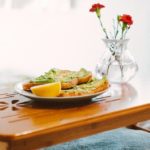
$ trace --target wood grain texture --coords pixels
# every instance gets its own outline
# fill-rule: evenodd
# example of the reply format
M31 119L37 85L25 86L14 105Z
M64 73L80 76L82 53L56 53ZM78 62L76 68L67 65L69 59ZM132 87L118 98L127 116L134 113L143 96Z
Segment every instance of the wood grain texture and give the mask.
M7 142L10 150L22 150L38 148L48 146L86 136L109 130L116 128L133 124L137 122L146 120L150 119L150 107L149 98L140 95L139 96L140 92L132 86L128 84L121 84L123 85L112 86L112 90L115 94L121 98L114 100L109 98L104 101L94 102L90 101L79 103L59 103L40 102L32 101L29 99L14 93L7 92L7 93L2 92L0 95L0 141Z
M1 142L0 140L0 150L7 150L8 148L8 143L6 142Z

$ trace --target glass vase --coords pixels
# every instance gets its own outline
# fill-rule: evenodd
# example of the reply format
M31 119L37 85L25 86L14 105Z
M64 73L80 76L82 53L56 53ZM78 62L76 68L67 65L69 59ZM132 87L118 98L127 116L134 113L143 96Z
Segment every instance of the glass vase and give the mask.
M129 50L128 51L127 46L129 39L114 40L108 39L103 39L103 41L105 44L107 49L104 55L100 60L96 67L96 76L99 77L106 75L111 83L123 83L127 82L133 78L138 70L138 66L134 58L131 54Z

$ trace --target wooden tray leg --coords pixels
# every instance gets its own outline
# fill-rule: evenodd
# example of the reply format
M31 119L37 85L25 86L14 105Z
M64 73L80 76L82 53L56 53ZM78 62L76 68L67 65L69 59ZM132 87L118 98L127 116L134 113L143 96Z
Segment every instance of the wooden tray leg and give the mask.
M0 140L0 150L8 150L8 143L4 142L1 142Z

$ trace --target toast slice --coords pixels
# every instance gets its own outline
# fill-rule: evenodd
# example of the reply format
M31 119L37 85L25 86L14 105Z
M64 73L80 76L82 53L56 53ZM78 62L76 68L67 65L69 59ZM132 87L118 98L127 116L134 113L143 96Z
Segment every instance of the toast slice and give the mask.
M38 76L40 77L35 78L29 82L23 84L23 89L27 91L29 91L31 87L43 84L56 82L59 81L61 82L61 87L63 90L68 89L70 89L74 87L78 84L85 83L91 80L92 78L92 74L91 72L86 70L82 68L81 70L80 68L80 71L61 70L59 69L52 69L44 74L45 75Z
M23 90L28 91L30 91L30 88L34 86L41 85L43 84L55 82L56 78L55 80L56 73L57 75L57 70L55 69L51 69L51 70L45 73L43 74L45 75L42 75L31 80L32 81L27 82L22 85L23 89Z
M93 79L89 82L75 86L74 88L66 90L62 90L60 95L58 96L62 97L75 96L81 96L91 94L97 93L105 90L109 88L109 86L110 86L108 81L106 77L104 77L100 80L96 79Z
M26 84L25 82L22 86L25 91L30 91L31 87L39 85L42 85L40 83L28 82Z
M77 73L78 75L77 74L78 80L78 84L82 84L88 82L92 80L92 73L91 72L86 70L87 69L81 68L79 72Z
M61 82L61 88L64 89L69 89L75 87L78 83L77 72L68 70L59 70L58 74L56 76L56 80Z

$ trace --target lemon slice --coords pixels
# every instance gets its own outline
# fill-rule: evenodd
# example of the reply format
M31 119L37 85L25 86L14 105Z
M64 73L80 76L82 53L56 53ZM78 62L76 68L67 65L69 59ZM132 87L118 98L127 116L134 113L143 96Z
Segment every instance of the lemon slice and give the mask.
M59 95L61 91L61 83L60 82L56 82L54 83L50 83L42 85L35 86L31 88L32 93L38 96L45 97L55 97Z

